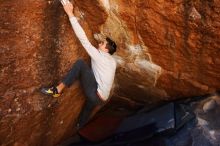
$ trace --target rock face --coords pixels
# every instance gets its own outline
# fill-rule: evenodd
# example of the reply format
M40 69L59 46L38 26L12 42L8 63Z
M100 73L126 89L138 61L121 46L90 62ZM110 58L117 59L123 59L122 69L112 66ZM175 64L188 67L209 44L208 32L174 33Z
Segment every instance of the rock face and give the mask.
M117 76L120 88L117 93L124 96L129 95L136 98L140 96L140 99L152 97L167 97L166 99L203 94L215 90L219 88L220 69L219 65L220 61L215 55L220 53L219 48L220 23L219 22L220 10L217 1L204 1L200 0L192 1L184 0L174 1L170 0L166 1L161 0L139 1L130 0L128 1L118 1L111 5L112 8L109 14L116 15L120 23L120 30L125 33L118 34L118 38L124 36L124 39L117 39L124 43L125 40L126 47L121 47L119 55L124 63L124 64L119 70L119 75ZM127 85L123 85L126 81ZM111 18L114 19L113 15Z
M91 42L96 46L98 42L93 39L103 35L109 36L117 42L118 46L118 53L114 56L117 60L118 66L113 94L115 98L120 97L125 97L137 101L149 103L156 103L162 100L171 100L175 98L188 97L212 92L219 89L220 85L220 60L218 56L220 55L220 43L219 39L220 35L220 2L215 0L206 1L202 0L188 1L190 0L180 0L176 1L170 0L165 1L161 0L151 0L147 1L139 0L117 0L113 1L103 0L81 0L74 3L78 6L77 15L81 18L80 22L85 30ZM0 79L1 83L0 88L0 145L42 145L49 146L55 145L72 134L73 134L74 121L76 120L85 99L78 83L74 84L71 88L66 90L60 99L52 99L44 96L39 93L39 88L43 86L48 86L59 82L77 58L83 58L89 62L89 58L72 31L66 15L65 15L61 5L58 0L38 0L32 1L20 0L18 1L0 1L0 55Z

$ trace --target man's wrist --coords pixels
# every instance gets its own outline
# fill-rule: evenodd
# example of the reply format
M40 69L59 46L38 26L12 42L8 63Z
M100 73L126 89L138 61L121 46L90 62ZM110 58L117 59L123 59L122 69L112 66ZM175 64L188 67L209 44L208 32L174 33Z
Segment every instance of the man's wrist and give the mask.
M69 19L70 18L75 16L73 15L75 14L72 13L68 14Z

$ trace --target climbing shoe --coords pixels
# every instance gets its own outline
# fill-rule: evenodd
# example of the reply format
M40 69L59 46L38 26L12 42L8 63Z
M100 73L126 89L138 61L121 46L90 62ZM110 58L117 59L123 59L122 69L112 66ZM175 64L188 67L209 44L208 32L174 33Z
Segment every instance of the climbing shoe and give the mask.
M58 97L62 94L58 93L58 92L57 88L53 86L54 87L46 88L42 88L41 91L42 93L47 95L55 97Z

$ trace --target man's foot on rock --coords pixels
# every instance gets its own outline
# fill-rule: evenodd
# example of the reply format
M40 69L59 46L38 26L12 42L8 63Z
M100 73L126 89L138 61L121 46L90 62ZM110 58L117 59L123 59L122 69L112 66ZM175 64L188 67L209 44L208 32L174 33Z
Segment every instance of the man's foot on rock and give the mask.
M58 93L58 90L57 89L54 85L53 87L47 88L42 88L41 91L42 93L53 97L58 97L62 94Z

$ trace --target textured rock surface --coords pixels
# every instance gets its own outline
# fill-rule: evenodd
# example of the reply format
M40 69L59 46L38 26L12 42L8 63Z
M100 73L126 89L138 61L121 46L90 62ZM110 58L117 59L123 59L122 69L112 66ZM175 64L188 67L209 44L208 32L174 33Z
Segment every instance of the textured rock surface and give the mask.
M220 70L220 61L216 55L220 54L219 49L220 24L219 19L220 14L219 1L209 1L197 0L193 1L183 0L176 1L170 0L166 1L162 0L139 1L129 0L129 1L122 0L113 2L111 11L112 15L117 16L120 22L120 29L122 33L118 34L118 38L124 36L124 39L127 46L122 48L119 55L125 63L120 69L118 77L121 90L117 93L130 95L133 97L140 94L149 99L149 95L152 97L177 97L192 96L205 93L210 92L219 88ZM124 43L123 39L118 39L116 39ZM133 88L139 92L135 92L131 89ZM133 82L126 82L130 79ZM129 84L124 85L125 82ZM142 96L139 97L143 100Z
M180 0L176 1L170 0L151 0L147 1L139 0L81 0L74 3L80 8L81 23L87 34L94 45L97 43L93 38L99 34L107 35L113 38L117 43L119 47L117 54L115 56L119 64L115 84L114 97L118 97L122 98L127 97L137 101L149 103L154 103L164 100L170 100L176 98L195 96L215 91L220 88L220 60L218 56L220 55L220 43L219 39L220 35L220 3L216 0L204 1L206 0ZM46 86L57 83L65 74L77 58L81 57L89 62L88 56L83 49L71 29L68 19L64 13L58 0L37 0L33 1L21 0L17 1L12 0L0 2L0 75L0 144L5 145L55 145L72 134L73 125L78 115L84 100L84 97L78 83L66 90L62 98L57 99L53 99L43 96L39 92L39 87Z
M61 79L71 66L74 61L79 57L86 59L88 61L88 57L84 50L79 44L73 33L67 18L59 2L60 1L46 1L42 0L30 1L23 0L19 1L11 0L13 1L0 1L0 14L1 18L0 25L1 30L0 41L0 50L1 54L0 65L1 71L0 78L1 82L0 93L1 98L0 109L0 145L46 145L44 146L54 145L74 132L73 126L83 103L84 97L77 83L70 89L59 99L53 99L43 96L39 92L39 88L43 86L48 86L56 83ZM93 20L85 21L92 23L89 25L97 26L105 20L106 15L101 15ZM87 5L93 5L100 14L102 14L102 9L97 6L94 0ZM87 32L91 39L91 30L87 29ZM95 30L98 30L98 27L91 27ZM89 28L86 23L82 26ZM87 13L90 13L89 8Z

